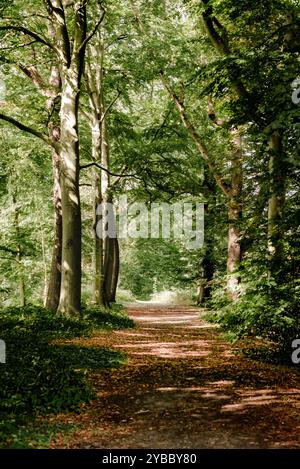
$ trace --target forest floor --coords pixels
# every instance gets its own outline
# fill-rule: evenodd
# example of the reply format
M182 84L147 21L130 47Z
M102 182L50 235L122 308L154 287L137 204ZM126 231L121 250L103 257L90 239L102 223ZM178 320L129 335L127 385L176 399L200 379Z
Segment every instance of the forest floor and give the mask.
M199 310L183 306L134 305L127 308L129 315L137 324L136 329L115 331L109 334L96 335L87 339L78 339L65 342L89 346L109 347L129 354L127 364L117 369L92 372L90 378L97 392L97 399L83 407L81 413L68 413L51 417L50 423L66 425L78 425L77 429L67 439L63 434L52 437L50 448L117 448L121 449L144 448L300 448L300 432L299 409L300 405L299 372L291 368L267 364L246 358L238 354L234 346L224 340L216 327L199 318Z

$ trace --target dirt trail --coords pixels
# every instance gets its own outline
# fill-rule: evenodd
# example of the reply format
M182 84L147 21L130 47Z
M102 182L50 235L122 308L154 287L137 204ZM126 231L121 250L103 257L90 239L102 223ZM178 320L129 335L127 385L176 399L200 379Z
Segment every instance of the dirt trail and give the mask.
M67 444L58 438L51 443L52 448L236 448L300 448L300 425L299 412L300 402L299 373L286 367L264 364L235 355L231 345L221 339L217 328L199 319L199 311L184 307L166 307L144 305L128 307L129 315L137 322L137 328L75 341L81 344L108 347L127 352L128 363L119 369L93 374L93 381L99 397L83 409L81 414L68 414L58 419L63 422L79 422L82 428L75 433Z

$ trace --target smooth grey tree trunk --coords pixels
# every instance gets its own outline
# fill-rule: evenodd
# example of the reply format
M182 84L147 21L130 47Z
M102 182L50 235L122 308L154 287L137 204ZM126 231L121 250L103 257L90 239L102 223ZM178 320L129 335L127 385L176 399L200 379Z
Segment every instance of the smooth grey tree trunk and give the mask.
M79 89L80 83L78 70L70 68L62 78L62 101L60 114L61 120L61 189L62 211L63 226L62 227L62 269L60 299L58 309L59 312L65 314L75 314L80 312L81 302L81 218L79 184L79 147L78 124L78 105Z
M52 157L54 181L53 191L54 209L54 238L51 264L49 280L45 305L46 309L55 310L58 308L60 295L61 283L61 271L62 249L62 213L61 198L60 175L60 166L61 168L60 154L54 151L53 152Z
M50 271L45 307L51 310L57 310L59 304L61 285L61 272L62 250L62 214L61 191L60 181L61 161L60 151L52 149L52 156L53 178L53 193L54 215L54 236L52 252L52 257ZM55 65L52 68L49 83L50 87L55 91L54 95L50 96L46 104L47 109L51 117L48 126L50 138L55 142L59 142L61 137L59 117L56 108L56 99L58 99L61 88L61 81L59 67Z

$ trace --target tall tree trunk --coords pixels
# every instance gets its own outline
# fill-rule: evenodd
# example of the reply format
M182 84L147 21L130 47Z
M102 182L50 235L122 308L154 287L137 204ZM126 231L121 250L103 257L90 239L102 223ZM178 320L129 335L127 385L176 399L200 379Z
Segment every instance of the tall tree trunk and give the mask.
M41 230L41 246L42 252L43 266L44 276L43 295L43 303L45 306L47 296L48 286L48 267L46 257L46 253L45 238L43 230Z
M25 288L24 272L23 259L21 241L21 237L19 219L20 210L17 201L17 197L15 193L12 195L14 207L14 226L16 238L16 259L18 271L18 280L19 302L20 306L23 307L26 305Z
M88 47L89 54L85 69L85 75L89 97L90 107L89 119L91 127L92 137L92 154L93 162L97 165L102 165L103 138L105 114L103 99L103 65L104 47L100 32L96 33L96 43ZM108 301L106 296L105 279L104 254L105 249L104 229L102 216L98 212L100 204L104 209L105 201L103 194L103 190L102 181L107 185L98 168L95 167L94 171L93 180L94 203L93 210L93 263L94 283L93 294L95 303L101 306L108 306Z
M58 308L60 295L61 283L61 271L62 249L62 213L61 198L60 175L60 166L61 168L60 154L54 151L53 152L52 157L54 181L53 191L54 207L54 242L52 254L51 268L45 305L46 309L55 310Z
M109 237L108 236L105 240L105 244L104 271L104 276L105 280L104 284L105 288L105 295L109 304L111 300L112 282L113 276L114 254L114 239Z
M60 179L61 163L61 156L59 151L52 150L53 184L54 221L54 238L51 264L49 280L45 305L46 308L52 310L57 310L59 303L61 284L61 270L62 248L62 216L61 193ZM61 138L59 117L56 108L56 100L59 96L61 89L61 80L59 68L56 65L52 67L49 83L51 88L55 90L55 92L47 101L46 105L50 118L48 126L50 138L55 142L59 142ZM53 35L50 29L51 36Z
M228 219L229 223L228 234L227 276L228 274L227 289L228 296L233 300L237 298L238 292L238 285L240 282L240 278L238 274L241 260L241 245L239 224L242 214L242 206L241 202L242 194L243 175L242 162L241 138L236 129L231 129L231 135L233 146L233 157L231 161L231 188L228 200ZM207 30L208 35L217 52L222 56L227 56L231 54L231 50L227 41L227 35L225 29L218 19L215 17L212 6L208 0L201 0L206 9L203 13L204 24ZM239 97L247 97L247 91L237 72L232 79L232 86ZM212 120L217 123L216 116L212 115Z
M205 206L206 223L206 230L208 234L205 238L204 252L200 263L199 276L199 281L197 293L197 305L200 306L205 305L208 300L210 299L212 287L212 283L215 271L214 254L215 239L214 235L215 231L216 189L216 185L208 173L208 171L205 171L205 176L204 183L206 186L209 193L208 202Z
M94 296L94 302L99 305L103 306L107 306L107 299L105 294L104 277L104 244L103 237L98 236L99 230L103 233L102 217L97 212L99 206L102 202L101 183L101 177L98 169L94 168L93 189L94 196L93 209L93 262L94 284L93 292ZM98 118L94 116L92 128L92 144L93 162L101 164L101 125Z
M283 157L282 138L280 134L276 132L271 137L269 142L270 150L269 170L270 178L270 191L268 207L268 243L270 263L270 271L271 275L277 276L284 256L283 245L284 232L282 224L283 220L283 214L285 202L286 181L285 170L283 162Z
M78 102L80 83L79 72L71 67L62 78L62 101L60 114L61 122L61 180L62 220L62 263L60 299L58 309L59 312L65 314L75 314L80 312L81 302L81 218L79 184L79 148L78 125Z
M107 209L106 208L108 204L112 203L112 199L109 192L110 184L110 176L106 170L109 170L110 159L109 158L109 145L107 131L107 125L105 116L104 91L102 86L101 95L101 128L101 166L105 169L101 171L101 197L104 214ZM109 306L109 301L111 286L113 259L113 239L109 237L109 233L104 233L105 237L104 241L104 292L106 300Z
M58 143L60 139L60 125L58 112L60 99L61 85L60 71L58 65L54 62L51 68L49 82L45 83L37 67L32 65L26 66L20 62L19 66L20 70L28 77L38 90L40 94L46 98L46 110L48 113L48 131L50 140L53 144L52 156L53 174L54 185L53 188L54 210L55 214L54 221L54 238L52 258L49 282L47 286L44 304L46 308L55 310L58 306L59 301L61 277L61 266L62 226L60 178L60 156ZM51 22L48 25L48 34L52 41L55 42L56 36L56 32Z
M94 172L94 215L93 219L94 225L94 247L93 251L94 277L94 300L101 305L108 306L110 301L115 301L115 291L118 280L119 268L119 252L117 240L107 237L105 230L103 217L97 214L98 205L102 203L102 210L103 216L106 211L107 204L112 203L112 199L110 195L109 158L109 144L107 130L107 123L106 118L107 110L105 106L103 76L104 42L99 31L96 35L96 42L88 47L89 55L89 59L86 64L85 73L91 111L89 116L92 132L92 153L94 163L102 168L101 172L99 177L99 171ZM98 236L95 230L97 225Z
M108 304L111 302L115 302L116 292L119 275L119 245L116 232L114 233L115 237L106 236L104 243L104 284L105 294ZM109 144L106 119L105 116L102 120L102 137L101 164L104 169L109 170L110 161L109 154ZM102 202L105 208L106 204L110 204L112 207L113 201L112 195L110 192L110 177L108 172L104 170L101 174L101 180ZM103 112L105 112L104 97L102 97L102 106Z
M62 222L62 250L60 298L58 308L58 312L65 315L72 315L80 312L81 304L81 218L79 184L79 172L80 166L78 122L78 112L79 98L86 46L87 42L92 36L87 37L86 1L80 0L69 4L73 12L72 30L67 19L65 10L66 6L61 0L53 0L47 4L55 39L55 49L60 68L61 88L60 127L60 145L61 167L60 177L61 187Z
M113 254L114 252L113 259L113 263L112 276L110 293L109 300L110 302L115 303L116 301L116 296L119 277L120 265L120 257L119 246L119 242L117 238L113 238Z
M238 294L238 286L240 282L239 272L241 259L241 242L240 223L242 216L242 191L243 177L242 160L241 137L234 129L231 133L232 134L233 150L233 156L231 162L231 191L228 203L228 220L229 224L228 231L228 243L227 266L227 276L228 274L227 288L228 296L233 300L237 298Z
M109 302L116 302L116 293L119 276L119 244L117 238L106 238L105 261L105 286L106 296Z
M55 214L54 219L54 240L50 276L44 301L45 308L56 310L58 306L59 302L61 278L61 260L62 238L62 225L60 175L60 152L58 143L60 139L59 104L60 100L61 84L60 71L58 66L55 62L51 68L49 83L45 83L36 66L26 66L23 64L19 64L19 68L34 85L42 96L46 97L46 110L48 114L48 131L50 140L53 144L52 156L53 174L54 183L53 188L54 210ZM55 30L49 22L48 29L49 36L54 43L55 40Z

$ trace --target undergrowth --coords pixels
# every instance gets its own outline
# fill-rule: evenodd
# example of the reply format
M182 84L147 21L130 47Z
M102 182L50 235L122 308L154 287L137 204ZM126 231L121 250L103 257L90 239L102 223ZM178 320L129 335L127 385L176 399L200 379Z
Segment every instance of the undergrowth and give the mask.
M80 409L80 405L89 401L95 396L94 391L85 377L90 369L114 368L125 362L125 357L122 353L98 347L83 347L75 345L63 345L52 343L54 339L70 338L88 336L95 330L108 330L134 327L133 323L119 306L111 310L106 310L95 307L83 307L80 317L66 318L36 306L28 306L24 308L8 308L0 311L0 339L5 341L6 347L6 363L1 363L0 388L0 443L2 447L17 446L20 438L20 429L38 415L42 415Z

